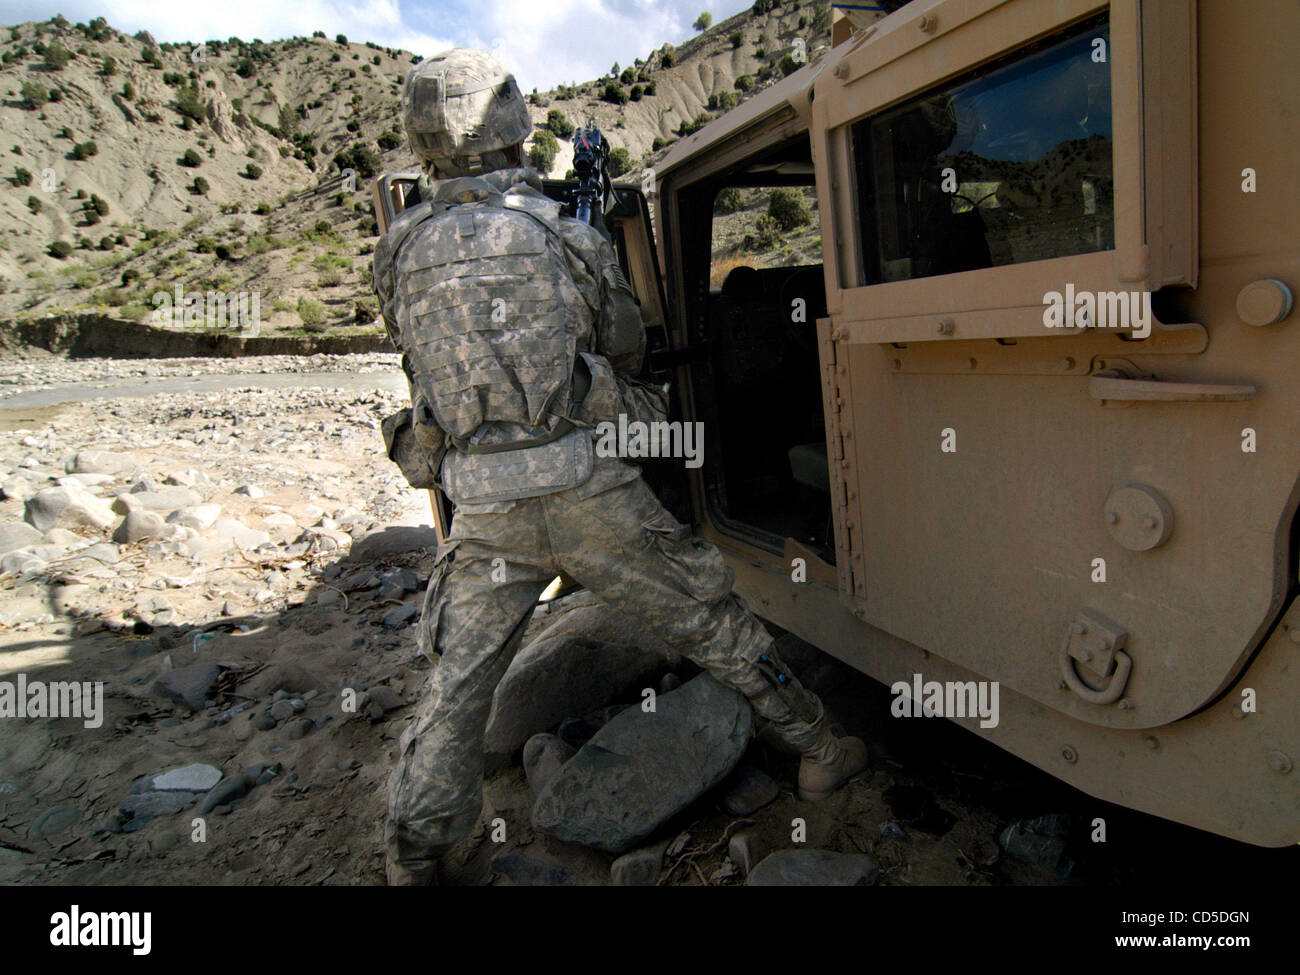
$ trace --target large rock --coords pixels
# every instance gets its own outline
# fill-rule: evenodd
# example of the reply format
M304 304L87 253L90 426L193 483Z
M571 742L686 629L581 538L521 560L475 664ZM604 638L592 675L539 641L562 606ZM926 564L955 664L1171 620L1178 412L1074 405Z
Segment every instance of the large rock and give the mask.
M559 839L582 844L615 854L632 848L725 777L739 761L749 741L754 721L748 700L705 673L658 699L655 713L637 707L625 709L597 732L541 791L532 809L533 825Z
M43 533L29 524L18 522L0 523L0 556L16 550L34 545L43 540Z
M155 694L196 712L204 708L207 695L222 670L221 666L215 663L198 663L165 673L155 681L153 688Z
M875 884L879 872L875 861L869 856L858 854L844 854L820 850L782 850L769 855L753 869L746 881L746 886L869 886Z
M213 523L211 530L216 537L231 540L241 549L251 549L270 541L270 535L263 531L250 528L233 519L219 519Z
M164 520L157 512L138 509L128 512L114 533L113 540L121 544L130 544L158 537L163 533Z
M25 503L25 520L43 533L57 527L86 526L98 529L105 529L116 520L108 503L101 499L79 488L68 486L43 489Z
M434 528L418 526L391 526L354 540L347 559L352 562L366 562L412 551L436 551L438 544L437 534Z
M162 511L170 511L180 508L196 506L202 502L200 496L190 489L181 487L167 487L152 491L123 492L117 495L113 502L113 509L120 514L125 514L129 511L135 509Z
M169 514L166 519L166 523L181 525L202 532L213 526L220 515L222 509L218 503L195 505L177 509Z
M117 474L130 472L139 465L131 454L92 449L78 452L70 463L65 466L69 474Z
M657 674L679 662L675 652L645 629L602 604L573 608L535 638L517 654L497 688L484 742L488 753L513 754L534 734L550 729L569 716L586 713L620 699L640 698L640 689L654 685Z

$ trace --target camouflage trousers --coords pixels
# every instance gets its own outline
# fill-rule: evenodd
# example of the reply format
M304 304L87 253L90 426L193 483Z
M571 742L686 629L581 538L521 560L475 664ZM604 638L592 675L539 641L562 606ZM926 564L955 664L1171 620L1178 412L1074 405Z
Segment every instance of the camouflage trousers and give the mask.
M733 574L714 544L694 537L662 505L639 476L591 496L581 487L516 502L501 513L457 513L449 539L441 546L426 597L420 643L440 656L413 721L401 737L399 758L389 780L386 844L390 860L414 870L425 868L475 828L482 808L483 740L495 689L519 647L537 598L560 570L725 683L741 691L781 737L803 752L815 746L825 724L821 702L797 682L773 652L772 637L732 591ZM774 681L773 667L786 677Z

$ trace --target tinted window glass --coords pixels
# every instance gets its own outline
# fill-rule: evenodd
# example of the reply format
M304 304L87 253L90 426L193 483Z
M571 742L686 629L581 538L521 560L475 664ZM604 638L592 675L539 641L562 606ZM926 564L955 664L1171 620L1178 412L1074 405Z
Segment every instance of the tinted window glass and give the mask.
M863 258L860 283L868 285L1114 249L1109 27L1104 16L987 67L955 84L854 124L852 131Z

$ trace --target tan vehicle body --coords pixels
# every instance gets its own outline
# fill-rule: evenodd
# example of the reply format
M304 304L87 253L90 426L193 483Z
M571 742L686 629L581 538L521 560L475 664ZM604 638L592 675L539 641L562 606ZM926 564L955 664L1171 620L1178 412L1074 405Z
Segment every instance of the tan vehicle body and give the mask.
M1093 796L1252 843L1278 847L1300 841L1300 605L1297 601L1297 509L1300 493L1300 313L1288 310L1289 290L1300 286L1300 89L1293 72L1300 8L1291 0L1114 0L918 0L837 44L823 56L678 144L656 169L656 234L667 327L684 417L701 418L697 320L722 298L708 290L685 229L700 211L700 188L791 140L807 140L813 166L822 245L826 316L804 326L816 332L831 511L826 558L791 535L780 545L757 543L716 516L703 471L690 471L693 516L735 566L738 588L758 613L881 681L998 681L1001 713L996 727L959 717L961 725ZM1101 17L1108 28L1114 241L1083 253L911 278L912 263L893 261L892 280L868 280L854 126ZM1151 329L1044 326L1045 295L1075 290L1157 294ZM649 293L654 269L641 264L637 291Z

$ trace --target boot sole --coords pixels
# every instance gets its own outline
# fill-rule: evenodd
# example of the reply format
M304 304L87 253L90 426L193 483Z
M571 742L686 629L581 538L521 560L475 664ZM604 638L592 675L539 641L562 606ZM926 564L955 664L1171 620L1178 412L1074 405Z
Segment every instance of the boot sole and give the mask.
M808 802L817 802L822 801L830 797L837 789L813 791L799 788L797 793L800 800Z

